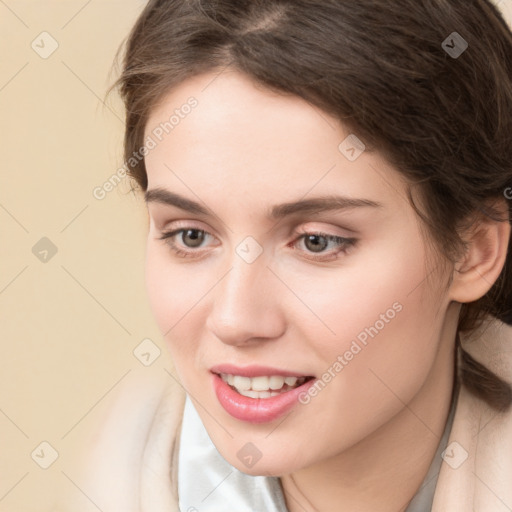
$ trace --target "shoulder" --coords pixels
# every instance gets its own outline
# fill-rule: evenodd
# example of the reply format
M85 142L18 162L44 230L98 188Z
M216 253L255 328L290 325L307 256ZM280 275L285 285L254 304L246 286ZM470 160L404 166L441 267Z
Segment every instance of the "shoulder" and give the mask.
M493 512L510 510L512 506L512 489L510 485L512 478L512 408L502 413L495 411L484 402L461 387L458 398L453 423L438 479L432 511L437 512L447 510ZM512 384L512 326L495 319L490 319L470 335L461 337L461 343L464 349L477 360L504 380Z
M512 381L512 326L497 319L488 319L473 333L462 338L462 342L465 349L476 359L505 380Z
M181 422L185 393L175 377L164 369L149 372L145 369L131 369L119 385L102 402L101 407L95 414L93 424L83 439L83 445L76 457L76 484L87 498L89 503L85 503L82 496L77 496L76 501L69 495L62 499L77 512L90 508L79 508L82 503L89 507L91 501L104 512L124 510L122 512L169 511L177 510L176 497L171 484L170 475L175 442Z

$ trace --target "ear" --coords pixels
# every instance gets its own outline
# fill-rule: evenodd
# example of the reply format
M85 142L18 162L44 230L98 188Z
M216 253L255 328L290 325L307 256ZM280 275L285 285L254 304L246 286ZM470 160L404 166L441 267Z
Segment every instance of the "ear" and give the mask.
M511 229L507 200L501 199L492 205L500 211L500 221L482 213L463 236L466 246L464 254L456 264L453 273L453 278L450 288L450 296L452 300L462 303L469 303L477 300L486 294L498 278L505 264Z

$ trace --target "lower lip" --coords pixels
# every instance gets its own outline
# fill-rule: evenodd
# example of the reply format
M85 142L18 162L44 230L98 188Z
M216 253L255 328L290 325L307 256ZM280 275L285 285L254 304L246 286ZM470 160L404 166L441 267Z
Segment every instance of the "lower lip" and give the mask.
M301 393L305 393L314 383L316 379L312 379L297 387L289 391L281 393L273 397L256 399L244 396L235 391L217 374L213 374L213 385L216 396L223 408L232 416L240 420L252 423L264 423L272 421L278 418L290 410L298 402L298 398Z

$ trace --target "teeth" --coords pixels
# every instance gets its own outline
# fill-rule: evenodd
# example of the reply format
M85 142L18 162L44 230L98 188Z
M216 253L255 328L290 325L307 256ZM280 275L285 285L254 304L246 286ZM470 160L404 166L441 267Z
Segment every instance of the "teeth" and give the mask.
M284 377L280 376L271 376L269 379L269 385L270 389L275 390L281 389L283 386L286 380Z
M242 391L251 389L251 378L247 377L239 376L234 376L232 385L238 389L238 390Z
M235 388L242 395L253 398L267 398L271 397L298 386L305 382L306 378L304 377L265 376L260 376L251 378L242 376L227 374L220 374L221 378L231 386Z
M269 388L269 377L265 376L258 376L260 377L255 377L251 379L251 388L255 391L267 391Z

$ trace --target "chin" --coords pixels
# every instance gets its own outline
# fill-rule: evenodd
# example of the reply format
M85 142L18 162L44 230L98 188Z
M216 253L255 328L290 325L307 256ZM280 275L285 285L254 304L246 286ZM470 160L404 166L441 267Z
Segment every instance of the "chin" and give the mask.
M265 447L262 439L256 439L253 441L242 442L238 440L235 442L231 441L228 446L217 448L222 457L230 464L243 473L253 476L262 476L279 477L299 470L306 466L308 461L302 460L296 460L297 454L296 446L293 450L293 453L287 453L280 450L271 449L271 446ZM253 446L250 448L246 448L246 453L257 453L258 460L250 465L239 459L239 453L247 446Z
M291 472L296 471L301 468L296 467L292 467L288 464L284 464L278 461L274 461L263 463L263 456L262 459L255 464L252 468L246 466L237 459L235 460L229 460L230 464L243 473L254 476L280 477Z

